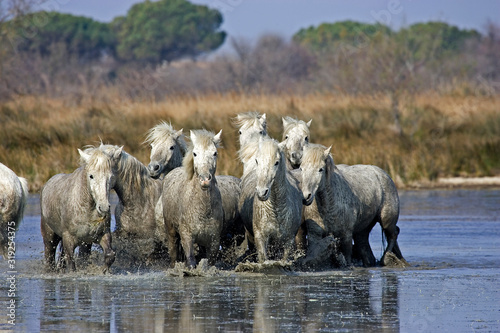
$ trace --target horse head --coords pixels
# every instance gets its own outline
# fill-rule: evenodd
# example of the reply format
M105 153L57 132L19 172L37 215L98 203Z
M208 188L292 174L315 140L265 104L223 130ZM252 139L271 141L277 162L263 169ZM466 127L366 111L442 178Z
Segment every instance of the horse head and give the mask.
M256 193L259 200L264 201L268 200L271 192L271 188L277 175L284 167L283 163L284 161L281 144L279 144L276 140L269 138L264 138L259 141L259 148L256 154L255 159L256 166L255 171L257 176Z
M283 134L283 139L282 139L285 143L285 154L288 161L292 169L296 169L299 168L302 160L303 150L305 145L309 143L310 132L309 128L311 124L312 120L307 123L301 120L294 119L288 116L282 118L283 126L284 129Z
M261 114L255 111L249 111L251 112L242 113L237 115L234 120L234 123L238 128L240 147L244 147L250 142L257 140L261 137L267 137L267 129L266 114Z
M321 145L315 144L310 144L304 147L302 163L300 169L301 169L302 181L301 187L303 195L303 204L309 205L313 202L316 192L321 184L325 182L326 174L330 164L333 166L333 160L330 154L331 147L327 148Z
M204 130L190 130L190 137L192 146L190 151L182 161L188 177L197 177L200 183L201 189L207 189L211 186L212 182L215 178L215 173L217 165L217 159L218 155L217 148L219 148L221 144L221 137L222 129L218 134L214 135L214 133Z
M153 178L158 178L174 169L182 164L182 160L187 150L187 146L184 140L183 131L182 129L177 131L169 124L162 122L150 130L146 139L146 142L150 144L151 148L150 161L148 168L149 175Z
M121 156L122 151L122 147L105 145L106 149L93 148L87 149L84 151L77 149L81 157L86 175L88 189L95 203L97 212L101 216L106 216L110 214L110 205L109 198L110 190L114 187L116 179L115 175L117 164ZM113 149L109 148L111 147L116 147Z

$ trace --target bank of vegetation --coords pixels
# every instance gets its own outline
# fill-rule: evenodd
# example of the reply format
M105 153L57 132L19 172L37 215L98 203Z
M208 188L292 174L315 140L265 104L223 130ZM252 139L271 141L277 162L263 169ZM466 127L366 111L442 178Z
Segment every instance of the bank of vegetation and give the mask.
M255 110L268 114L270 134L281 140L281 116L288 115L306 120L312 119L312 141L332 146L336 162L376 164L387 170L401 187L452 176L497 176L500 171L500 27L486 22L483 31L461 29L443 22L427 22L410 25L396 31L382 24L370 24L348 21L327 23L301 29L290 40L274 35L262 36L254 42L233 38L220 29L224 16L215 9L192 4L185 0L144 2L134 5L126 15L105 23L67 14L37 10L25 0L9 0L0 18L0 161L28 179L32 191L37 191L54 173L69 172L78 166L77 148L101 141L124 145L127 151L147 164L149 151L142 143L148 129L163 119L186 131L193 128L222 129L225 149L221 156L218 172L238 176L241 170L237 157L237 134L229 120L240 112ZM223 42L231 44L231 51L213 53Z

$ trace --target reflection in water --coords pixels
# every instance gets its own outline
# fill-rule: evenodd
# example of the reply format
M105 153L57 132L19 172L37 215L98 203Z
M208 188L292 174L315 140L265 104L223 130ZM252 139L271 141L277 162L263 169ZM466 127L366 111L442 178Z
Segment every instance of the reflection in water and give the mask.
M288 332L299 331L308 332L342 330L372 330L388 332L399 332L398 276L394 273L377 270L356 270L325 275L271 276L252 275L205 278L173 278L157 273L150 273L140 276L88 277L44 279L41 288L36 288L41 291L40 326L41 331L51 331L63 328L67 331L115 332L126 331L183 332L229 331L243 332Z
M170 277L160 270L143 273L129 273L116 271L114 275L103 275L87 269L70 274L46 274L42 265L43 251L40 224L38 197L31 196L25 219L16 234L17 306L15 331L68 331L119 332L123 331L192 332L220 331L249 332L383 331L388 332L409 331L442 331L444 327L453 331L499 331L498 306L500 298L500 218L498 213L500 189L475 191L409 191L401 193L402 215L398 224L401 228L400 243L406 258L414 266L404 270L380 268L265 276L222 272L222 276L206 277ZM0 262L0 304L8 304L7 262ZM14 329L8 324L4 306L0 313L0 331ZM379 228L371 244L383 251Z

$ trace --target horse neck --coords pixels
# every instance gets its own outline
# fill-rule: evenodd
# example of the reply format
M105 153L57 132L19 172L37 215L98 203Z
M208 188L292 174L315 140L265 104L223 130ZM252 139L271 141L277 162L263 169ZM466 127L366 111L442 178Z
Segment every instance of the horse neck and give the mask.
M215 194L218 186L214 175L211 185L208 189L204 190L200 187L197 174L195 174L189 182L189 186L190 186L192 190L190 200L190 206L194 206L198 207L200 213L204 216L208 216L212 215L212 208L216 199Z
M178 167L182 166L182 161L184 157L179 147L179 149L174 150L176 151L175 152L170 159L166 165L163 171L163 176L167 174L174 169Z
M275 177L275 178L271 187L271 194L269 199L274 205L287 204L288 192L291 188L291 185L286 175L287 171L286 167L284 163L280 163L280 165Z
M140 202L151 197L150 191L154 191L154 187L159 186L160 183L149 177L147 169L143 164L134 157L128 154L120 160L118 167L118 174L114 188L121 202L125 204L129 202Z
M330 203L335 200L344 179L336 172L336 167L334 166L332 167L327 167L326 172L327 172L324 178L320 183L317 190L316 195L316 199L318 206L330 206Z

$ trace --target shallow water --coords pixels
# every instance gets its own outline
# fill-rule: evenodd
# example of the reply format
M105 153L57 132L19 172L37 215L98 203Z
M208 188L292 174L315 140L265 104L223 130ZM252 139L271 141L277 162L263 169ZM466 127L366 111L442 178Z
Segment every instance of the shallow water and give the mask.
M6 261L0 261L0 305L0 330L29 331L67 331L118 332L122 331L235 332L317 332L349 331L424 332L448 331L455 332L500 331L500 189L482 190L453 190L401 191L400 248L412 267L404 269L379 268L343 270L309 273L285 273L269 275L220 271L205 277L174 277L159 269L129 273L123 270L115 270L113 275L102 275L99 267L90 267L71 274L45 274L42 265L43 249L39 226L38 196L31 196L25 219L16 235L17 252L15 266L11 270ZM375 256L380 258L383 246L380 228L375 227L370 240ZM13 285L16 297L8 296ZM15 301L15 312L8 308ZM15 314L15 326L9 324Z

